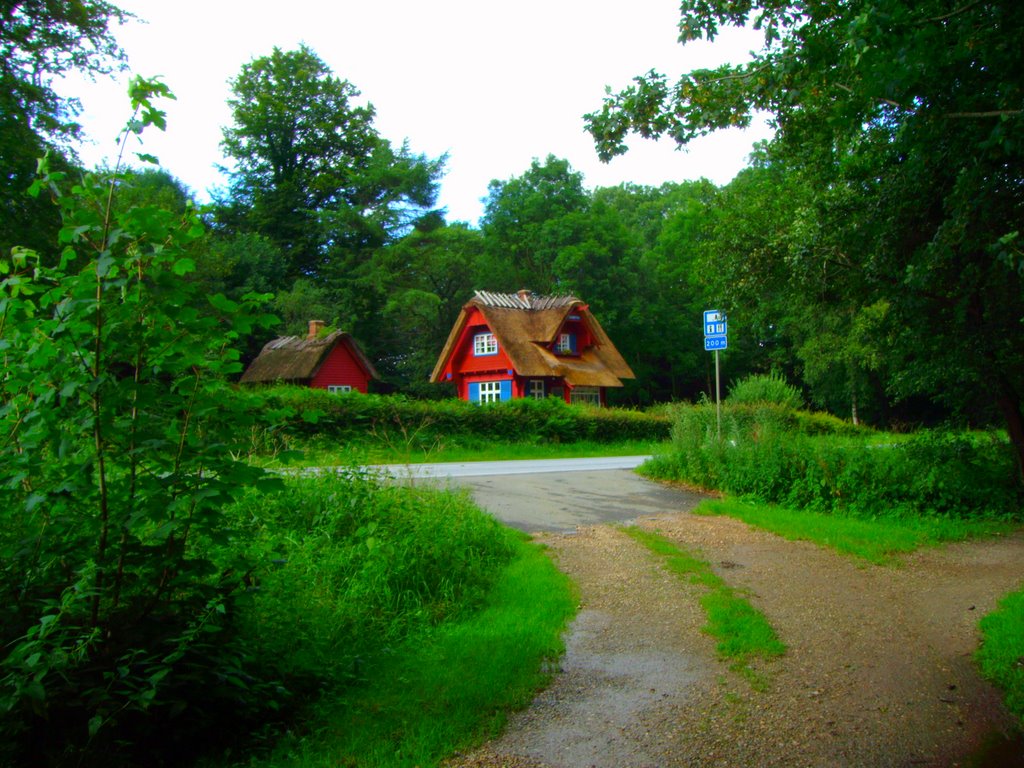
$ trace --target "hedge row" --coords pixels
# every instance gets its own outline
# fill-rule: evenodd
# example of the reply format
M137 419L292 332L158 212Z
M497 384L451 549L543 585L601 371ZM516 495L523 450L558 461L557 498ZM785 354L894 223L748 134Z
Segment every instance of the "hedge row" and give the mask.
M899 440L866 430L859 431L837 420L774 406L723 407L722 440L718 440L714 406L696 406L677 408L671 452L650 468L651 474L791 507L873 516L895 514L956 516L1013 516L1019 513L1021 496L1013 450L1001 435L935 431L920 432Z
M477 439L502 442L565 443L585 440L602 443L667 440L670 434L670 419L665 415L631 410L568 405L557 399L520 399L480 406L458 400L424 401L393 395L336 395L317 390L281 386L262 390L240 392L263 414L266 427L304 438L318 437L341 441L369 439L413 445L429 445L438 439Z

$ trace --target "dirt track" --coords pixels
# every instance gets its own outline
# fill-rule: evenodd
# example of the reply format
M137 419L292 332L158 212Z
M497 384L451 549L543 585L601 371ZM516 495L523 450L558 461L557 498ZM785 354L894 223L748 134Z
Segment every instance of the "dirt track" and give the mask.
M665 572L637 542L610 526L585 527L574 534L537 534L559 564L581 587L581 611L569 634L562 672L527 710L513 717L506 735L453 766L547 766L551 768L667 766L1024 766L1024 742L994 689L979 678L972 656L978 642L977 622L1007 592L1024 584L1024 534L918 552L898 567L869 565L808 543L787 541L728 518L696 516L683 512L640 519L640 525L658 530L707 561L731 586L746 590L752 603L765 614L788 647L785 657L763 665L769 688L760 692L716 657L712 640L703 633L698 589Z

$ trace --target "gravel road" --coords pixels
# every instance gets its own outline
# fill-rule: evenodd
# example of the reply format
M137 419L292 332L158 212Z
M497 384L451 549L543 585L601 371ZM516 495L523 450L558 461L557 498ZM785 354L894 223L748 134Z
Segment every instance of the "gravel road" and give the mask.
M768 690L758 690L717 658L712 640L701 631L700 588L671 576L635 541L610 525L582 526L572 533L540 532L535 537L580 587L581 609L568 634L561 672L529 708L513 716L503 737L450 763L452 767L579 768L706 766L910 767L971 766L975 768L1024 766L1024 741L996 691L979 677L971 657L978 643L977 622L1005 593L1024 584L1024 534L915 552L899 566L873 566L804 542L790 542L728 518L692 516L693 495L679 491L675 508L656 515L634 515L637 525L655 529L708 562L729 585L742 590L773 625L788 648L786 655L759 668L769 681Z

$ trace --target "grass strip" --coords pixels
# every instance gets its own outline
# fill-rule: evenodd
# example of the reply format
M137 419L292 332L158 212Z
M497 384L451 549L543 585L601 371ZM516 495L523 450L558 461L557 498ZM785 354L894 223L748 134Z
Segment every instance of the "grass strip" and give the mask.
M373 766L382 768L438 765L443 759L500 733L509 711L525 707L551 676L551 662L564 652L562 632L578 606L575 591L567 577L558 571L540 547L523 541L520 551L493 588L483 609L465 620L445 623L399 647L389 659L368 671L369 682L319 706L315 719L319 724L311 735L282 743L264 765L283 766Z
M982 643L975 655L983 675L1003 691L1007 708L1024 723L1024 589L1007 595L1000 601L996 610L983 618L979 624L982 635Z
M884 517L864 518L793 509L769 504L725 498L704 501L694 510L695 514L729 516L787 539L808 541L881 565L899 564L899 554L909 553L924 546L931 546L1009 531L1012 525L992 520L967 520L942 517Z
M717 640L716 650L722 658L732 662L731 668L744 676L757 688L763 688L767 683L750 665L754 659L769 659L783 655L786 649L767 619L751 604L741 592L732 588L712 570L707 562L683 550L662 535L636 527L625 527L624 531L660 558L669 571L690 582L705 587L707 591L699 600L708 620L703 630Z
M255 463L270 467L341 466L375 464L413 464L424 463L554 459L650 455L664 448L661 442L636 440L611 443L584 441L568 443L511 443L472 441L429 449L394 447L368 442L351 441L343 444L325 444L320 441L295 442L292 450L283 456L255 458Z

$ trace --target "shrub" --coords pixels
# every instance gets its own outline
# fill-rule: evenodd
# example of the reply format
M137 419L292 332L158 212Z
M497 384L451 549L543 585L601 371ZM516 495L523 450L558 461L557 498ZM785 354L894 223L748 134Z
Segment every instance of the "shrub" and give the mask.
M871 433L827 417L819 417L772 404L728 405L722 412L722 441L718 441L715 408L707 404L677 408L670 453L653 462L645 472L772 503L823 511L871 515L914 514L953 517L1017 515L1022 494L1014 472L1014 456L1007 440L991 435L969 436L927 431L897 442L881 442Z
M318 390L292 386L279 386L265 390L243 391L239 394L257 414L266 412L284 420L278 432L287 444L288 436L332 441L375 442L400 450L430 450L453 441L545 442L564 443L585 440L608 443L636 440L663 440L669 436L670 421L664 416L623 409L601 409L584 406L572 406L552 397L543 400L519 399L481 406L454 399L438 401L413 400L397 395L360 395L338 396ZM269 430L271 423L268 419L264 422Z
M233 302L219 295L206 297L185 277L194 267L188 248L204 231L195 211L179 215L149 205L117 208L115 191L124 178L116 172L85 175L67 196L44 160L33 193L51 192L63 216L60 240L49 254L16 249L10 259L0 260L0 349L5 358L0 384L0 507L4 512L0 543L0 763L32 758L33 764L140 763L157 754L168 760L192 750L203 737L216 737L282 703L276 682L256 675L233 620L247 566L220 545L234 533L222 510L247 487L267 482L262 472L230 457L250 417L226 392L225 379L241 370L236 355L225 349L268 319L257 313L259 296ZM130 88L138 111L124 137L163 119L151 102L164 86L135 79Z
M797 388L787 383L784 377L776 372L768 374L753 374L741 380L729 389L727 401L732 404L771 403L793 409L798 409L804 406L803 397Z

